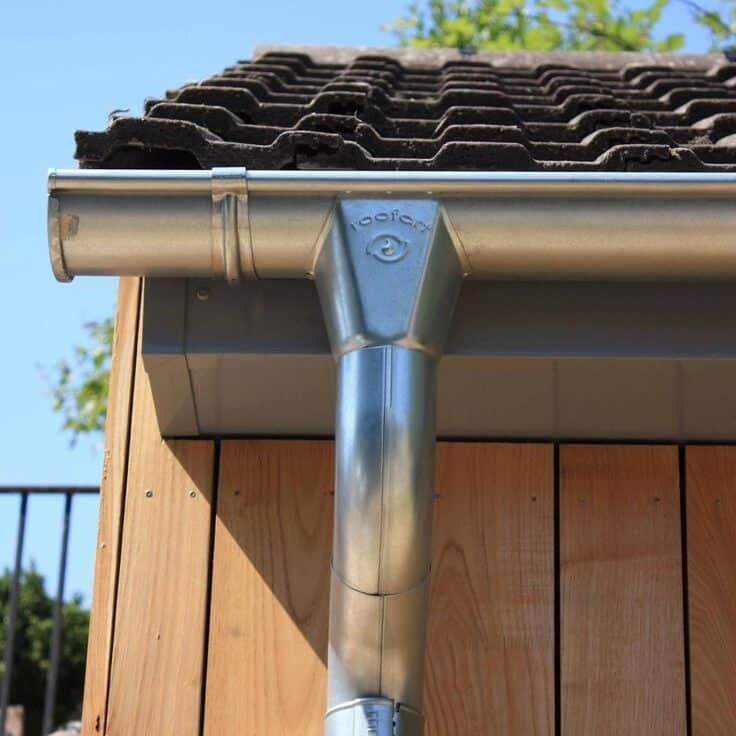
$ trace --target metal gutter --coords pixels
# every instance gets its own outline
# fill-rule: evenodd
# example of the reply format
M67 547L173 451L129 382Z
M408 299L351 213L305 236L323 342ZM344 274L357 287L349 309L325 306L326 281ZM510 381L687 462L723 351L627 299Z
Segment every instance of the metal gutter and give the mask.
M210 172L110 171L51 172L49 179L49 244L54 271L61 280L84 274L227 278L314 278L338 372L336 439L336 497L329 636L327 736L421 736L424 647L430 560L437 371L463 276L485 279L736 280L736 174L482 173L451 172L257 171L214 169Z
M539 191L551 185L561 187L561 191L589 193L591 185L598 188L615 185L623 191L653 189L671 191L685 187L705 187L709 192L730 189L736 184L736 173L561 172L407 171L277 170L248 170L244 168L225 168L208 170L54 169L49 170L49 191L84 191L107 192L113 191L174 193L181 192L207 193L212 179L225 177L245 180L251 193L263 193L311 195L318 193L335 195L361 193L424 193L437 195L491 193L500 193L509 190Z
M413 235L424 223L411 223L396 207L396 199L432 199L440 203L444 221L462 261L466 276L504 280L562 279L686 281L736 278L736 258L732 257L736 224L736 174L471 172L247 171L243 169L214 169L210 171L52 171L49 176L49 236L53 271L61 281L83 274L229 278L299 278L312 275L315 259L329 230L338 198L383 198L372 213L383 224ZM348 226L368 230L371 214Z

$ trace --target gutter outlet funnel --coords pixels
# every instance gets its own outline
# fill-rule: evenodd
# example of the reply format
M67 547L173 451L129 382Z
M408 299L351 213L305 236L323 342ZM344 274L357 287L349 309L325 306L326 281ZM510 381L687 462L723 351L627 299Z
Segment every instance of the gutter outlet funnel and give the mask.
M460 261L444 224L441 208L435 201L365 199L339 201L326 241L316 262L315 277L334 356L338 364L335 519L330 610L326 736L420 736L423 732L422 699L427 602L430 571L435 429L436 371L463 276Z

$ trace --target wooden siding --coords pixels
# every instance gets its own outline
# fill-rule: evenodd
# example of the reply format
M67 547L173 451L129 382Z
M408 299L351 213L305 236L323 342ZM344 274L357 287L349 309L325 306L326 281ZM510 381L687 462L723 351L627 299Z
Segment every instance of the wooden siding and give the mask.
M469 443L443 443L438 447L432 571L428 631L425 697L428 736L448 736L463 734L509 734L531 736L554 733L554 511L553 448L549 445Z
M680 503L677 448L668 447L620 446L576 446L560 448L560 503L561 677L562 733L604 736L685 736L686 730L685 649L684 642Z
M109 663L112 647L113 627L117 590L117 579L129 443L131 407L138 335L141 283L138 278L122 278L119 285L116 321L115 326L103 460L93 594L93 603L90 620L82 720L82 736L93 736L105 732L109 681Z
M438 444L435 516L425 692L428 736L608 736L718 736L736 733L736 448L612 445L444 442ZM321 736L325 691L329 565L332 529L333 444L328 441L285 440L161 441L147 379L135 350L139 283L130 279L121 285L84 709L84 736L174 735Z
M736 731L736 447L696 447L687 449L687 530L690 651L691 655L693 736L732 736Z
M214 472L214 443L206 441L162 441L158 430L149 382L139 354L135 370L131 426L124 499L113 638L109 664L109 684L106 734L171 734L191 736L199 734L210 556L211 501Z
M204 734L215 736L227 733L320 736L325 706L325 670L333 499L333 461L332 442L266 441L223 442L213 564L213 579Z

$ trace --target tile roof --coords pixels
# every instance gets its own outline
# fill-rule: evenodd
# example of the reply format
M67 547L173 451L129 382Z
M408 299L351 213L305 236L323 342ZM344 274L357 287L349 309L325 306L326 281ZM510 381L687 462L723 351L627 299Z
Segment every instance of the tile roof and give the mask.
M143 117L115 118L105 132L77 132L77 157L83 167L156 168L206 168L237 165L254 169L573 170L736 171L736 64L720 55L574 53L479 53L467 55L451 50L402 50L260 47L251 61L241 61L212 77L168 92L164 99L148 100Z

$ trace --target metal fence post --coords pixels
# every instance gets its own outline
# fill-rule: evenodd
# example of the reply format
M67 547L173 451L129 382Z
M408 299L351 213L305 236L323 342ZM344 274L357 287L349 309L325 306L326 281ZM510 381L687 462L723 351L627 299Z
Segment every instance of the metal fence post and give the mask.
M56 690L58 678L61 639L63 599L66 573L70 523L73 495L70 491L65 496L65 503L63 517L63 528L59 563L58 582L53 617L52 634L50 646L49 664L44 702L42 726L42 736L46 736L52 729L56 699Z
M28 494L23 491L20 501L14 568L10 591L8 613L6 623L6 640L2 686L0 693L0 727L2 731L2 736L5 736L7 709L9 702L12 677L17 614L23 549L25 534Z

